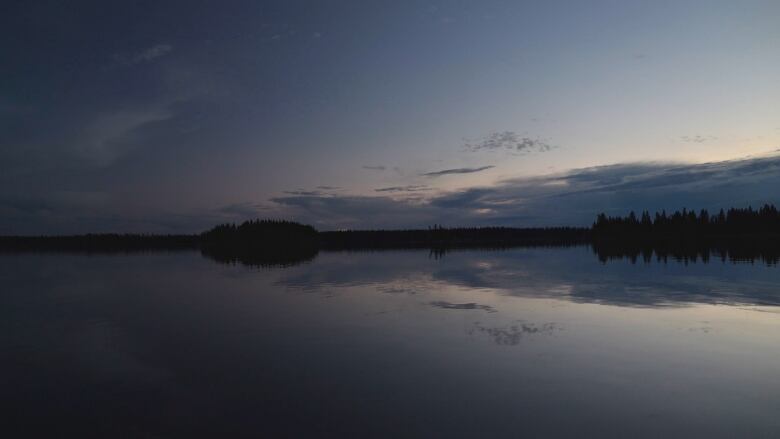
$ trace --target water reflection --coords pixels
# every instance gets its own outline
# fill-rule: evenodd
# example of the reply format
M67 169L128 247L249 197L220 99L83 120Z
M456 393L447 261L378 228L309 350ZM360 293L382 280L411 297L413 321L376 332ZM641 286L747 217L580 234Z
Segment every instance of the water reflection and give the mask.
M481 310L489 312L497 312L492 306L474 303L473 302L467 303L452 303L444 301L434 301L429 303L431 306L443 309L464 310Z
M408 251L361 253L322 253L316 263L300 271L293 267L286 271L279 282L285 287L311 290L319 288L369 284L376 284L385 292L411 294L424 288L437 288L437 284L463 287L472 290L496 290L510 296L564 299L575 302L644 307L685 306L690 303L780 305L780 271L771 266L744 264L712 264L652 263L635 265L627 259L602 264L586 246L563 249L516 249L497 251L452 251L440 260L429 260L425 252Z
M551 335L555 332L562 329L556 324L551 322L538 324L519 321L510 325L501 327L489 327L483 326L481 322L475 322L468 332L471 335L478 333L488 335L497 345L508 345L513 346L519 344L523 338L527 336L542 335Z
M659 240L650 242L633 240L596 240L592 245L593 251L603 263L613 260L628 260L632 263L636 263L640 260L645 263L650 263L654 261L660 263L677 262L685 264L692 263L726 262L739 263L764 263L771 266L776 266L780 260L780 241L772 236L763 238L737 237L687 241L663 241Z
M240 264L245 266L265 268L276 267L288 267L312 261L317 256L319 251L314 247L284 249L262 250L264 249L228 248L212 246L210 247L205 247L200 250L203 256L214 261L225 264Z
M602 264L588 247L449 252L433 260L425 250L362 253L322 252L305 264L257 270L238 264L217 264L195 252L91 256L60 254L0 255L0 322L0 382L5 403L3 434L8 437L513 437L693 437L770 437L779 431L780 382L775 369L780 360L780 270L761 264L633 264L625 260Z

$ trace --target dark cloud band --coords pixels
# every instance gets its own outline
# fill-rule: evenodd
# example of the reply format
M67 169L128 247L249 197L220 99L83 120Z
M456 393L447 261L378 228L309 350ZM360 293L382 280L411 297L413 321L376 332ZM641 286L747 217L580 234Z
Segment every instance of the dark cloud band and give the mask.
M447 169L439 171L424 173L423 176L432 177L437 177L446 175L459 174L466 174L479 172L490 169L494 168L496 166L490 165L486 166L469 168L461 168Z

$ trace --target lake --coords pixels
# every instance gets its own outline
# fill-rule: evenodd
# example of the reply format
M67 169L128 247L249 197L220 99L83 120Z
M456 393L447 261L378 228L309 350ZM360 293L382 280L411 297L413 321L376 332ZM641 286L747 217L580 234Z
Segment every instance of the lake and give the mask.
M780 425L780 268L766 264L713 261L708 263L601 261L589 247L433 252L422 250L362 252L321 252L314 258L298 265L265 268L215 262L196 252L91 255L60 253L0 255L0 358L4 437L340 437L779 437Z

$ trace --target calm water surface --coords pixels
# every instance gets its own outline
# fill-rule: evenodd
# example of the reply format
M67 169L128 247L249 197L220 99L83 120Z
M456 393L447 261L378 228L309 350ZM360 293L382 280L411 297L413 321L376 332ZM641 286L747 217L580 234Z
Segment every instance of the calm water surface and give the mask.
M0 256L0 378L3 437L667 437L780 437L780 268L760 264L600 263L588 248L452 252L436 260L426 251L322 253L311 262L287 268L261 268L218 264L195 253L84 256L61 254Z

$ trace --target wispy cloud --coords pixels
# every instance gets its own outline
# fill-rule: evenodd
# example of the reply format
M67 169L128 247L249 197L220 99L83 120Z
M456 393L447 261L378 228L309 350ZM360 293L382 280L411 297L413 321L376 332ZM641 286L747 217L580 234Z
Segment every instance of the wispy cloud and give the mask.
M300 188L293 190L282 191L283 193L288 195L303 196L326 196L333 195L333 193L342 190L341 187L325 185L321 185L312 190Z
M290 195L303 196L322 196L327 194L323 192L318 190L292 190L290 191L284 191L283 193Z
M474 152L484 150L490 151L501 150L509 151L515 153L521 153L542 152L551 150L554 147L542 139L522 136L512 131L504 131L502 132L496 132L475 141L469 141L464 144L464 149Z
M323 228L420 227L435 223L451 225L498 225L523 226L589 225L600 211L624 215L631 210L670 211L685 207L696 209L780 203L776 187L780 187L780 156L699 164L636 163L586 168L548 176L510 179L491 186L475 187L459 191L432 195L423 199L395 199L391 196L397 187L383 188L374 197L340 196L298 196L278 197L273 200L287 215Z
M487 166L458 168L448 169L437 171L420 174L429 177L437 177L446 175L459 174L466 174L479 172L490 169L494 168L496 166L490 165Z
M693 143L703 143L716 140L719 138L709 135L704 136L700 135L689 136L685 136L680 136L680 140L684 142Z
M133 53L115 54L115 58L118 63L129 66L144 63L150 62L158 58L165 56L173 50L173 45L162 43L138 51Z
M233 204L205 212L198 211L188 215L168 212L146 213L140 218L132 212L118 215L107 198L100 194L67 194L56 198L0 194L0 234L36 233L41 230L66 230L71 233L93 231L139 231L192 232L203 230L221 221L234 221L255 217L285 218L311 224L322 230L346 228L410 228L438 224L454 226L485 226L489 225L524 226L589 225L600 211L623 216L631 210L670 211L683 208L716 210L722 207L780 203L780 155L767 157L699 164L639 163L592 167L551 175L504 180L494 185L443 193L431 192L415 199L413 193L390 190L375 192L375 196L358 196L313 190L293 190L272 199L265 206L252 202ZM84 221L85 215L91 215L92 220ZM399 185L390 189L409 189Z
M435 211L424 204L416 203L406 200L397 200L387 196L289 196L277 197L270 200L279 206L279 211L282 216L311 224L326 230L350 228L396 228L417 225L434 224L438 218L434 216Z
M407 185L405 186L398 186L378 188L374 190L377 192L410 192L429 191L433 189L426 185Z
M101 166L109 165L135 146L138 142L134 141L134 136L138 135L144 128L170 119L173 115L166 107L160 106L136 111L125 111L99 115L86 129L86 138L82 140L79 150L80 155L94 164Z
M386 166L380 165L363 165L362 168L368 170L372 170L383 171L387 169Z

